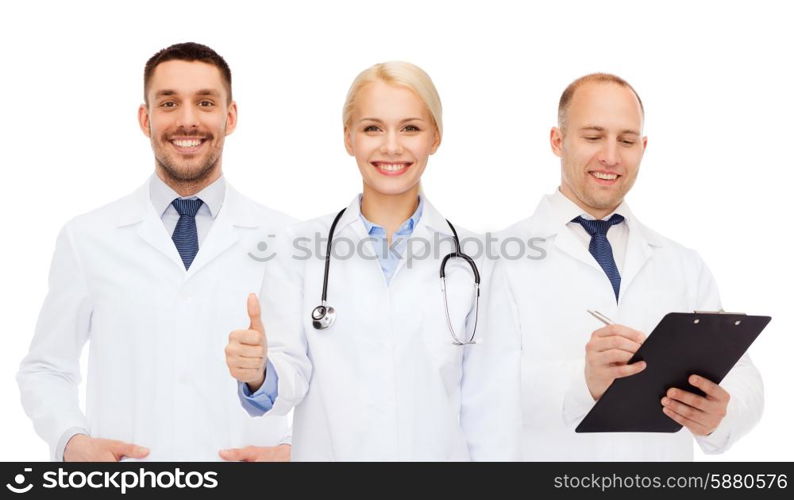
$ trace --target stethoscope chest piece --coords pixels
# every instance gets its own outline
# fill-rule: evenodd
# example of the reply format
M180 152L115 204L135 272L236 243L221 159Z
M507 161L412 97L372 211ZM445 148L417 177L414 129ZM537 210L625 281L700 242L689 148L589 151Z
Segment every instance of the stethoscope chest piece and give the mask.
M334 308L323 303L324 304L318 306L313 309L311 314L313 327L318 330L323 330L332 326L335 320L335 310Z

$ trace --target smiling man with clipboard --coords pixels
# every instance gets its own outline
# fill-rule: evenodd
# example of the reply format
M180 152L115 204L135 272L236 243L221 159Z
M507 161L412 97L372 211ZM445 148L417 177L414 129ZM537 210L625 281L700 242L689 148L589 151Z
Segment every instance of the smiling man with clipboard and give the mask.
M615 379L630 377L646 369L646 362L628 363L653 328L670 312L722 309L714 278L697 253L651 230L636 218L623 199L636 179L648 139L643 134L644 110L638 95L626 81L610 74L591 74L571 83L560 98L558 125L551 130L551 150L561 159L561 188L542 199L533 215L501 233L499 241L517 238L542 249L541 258L501 259L495 267L492 287L510 292L506 299L489 303L489 328L517 330L522 338L522 406L524 459L564 461L692 460L695 441L705 453L722 453L759 421L763 405L763 387L759 373L744 354L719 385L701 376L687 380L692 386L677 387L658 399L658 413L687 428L678 433L622 432L575 433L575 429ZM584 312L596 308L617 323L605 326Z

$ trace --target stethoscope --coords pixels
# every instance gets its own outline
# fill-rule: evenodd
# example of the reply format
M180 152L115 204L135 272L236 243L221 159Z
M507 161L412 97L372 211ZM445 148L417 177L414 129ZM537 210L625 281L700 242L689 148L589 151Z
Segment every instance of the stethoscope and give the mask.
M453 225L447 219L447 223L451 229L454 237L455 251L445 256L442 260L440 267L441 290L444 298L444 307L448 327L455 345L468 345L475 344L474 336L476 332L478 318L480 275L474 260L469 256L462 252L458 235ZM475 303L473 327L470 334L468 334L462 339L455 333L450 316L446 288L446 274L445 269L448 261L459 257L469 264L474 276L473 294ZM321 304L314 308L311 313L312 324L315 329L320 330L328 329L334 324L336 317L335 309L327 303L327 290L333 237L336 226L346 209L343 209L337 214L332 223L329 232L325 260L324 277L322 291Z

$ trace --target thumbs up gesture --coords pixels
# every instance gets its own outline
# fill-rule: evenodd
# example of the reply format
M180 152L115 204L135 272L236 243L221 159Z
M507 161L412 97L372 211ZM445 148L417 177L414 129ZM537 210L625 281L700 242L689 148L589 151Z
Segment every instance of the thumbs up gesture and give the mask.
M260 388L264 381L265 375L265 367L267 360L267 341L264 326L261 320L261 315L259 301L256 294L250 293L247 300L247 306L250 323L248 329L232 331L229 335L229 341L225 349L226 362L231 375L240 382L247 383L250 390L254 392Z

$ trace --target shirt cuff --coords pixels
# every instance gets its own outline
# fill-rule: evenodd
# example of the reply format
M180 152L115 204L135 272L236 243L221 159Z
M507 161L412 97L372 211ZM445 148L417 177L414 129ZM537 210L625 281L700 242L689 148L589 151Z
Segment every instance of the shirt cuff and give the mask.
M88 430L78 427L73 427L64 432L58 442L55 449L53 457L52 456L53 461L64 462L64 455L66 446L72 437L78 434L84 434L88 436L89 434Z
M728 449L728 448L731 443L731 438L732 434L731 429L730 412L721 422L719 426L710 434L706 436L695 436L696 440L704 453L707 454L716 454L721 453Z
M278 375L274 367L268 359L265 369L265 378L261 387L256 391L252 393L246 383L238 382L238 396L243 407L250 416L262 416L271 409L278 395Z

